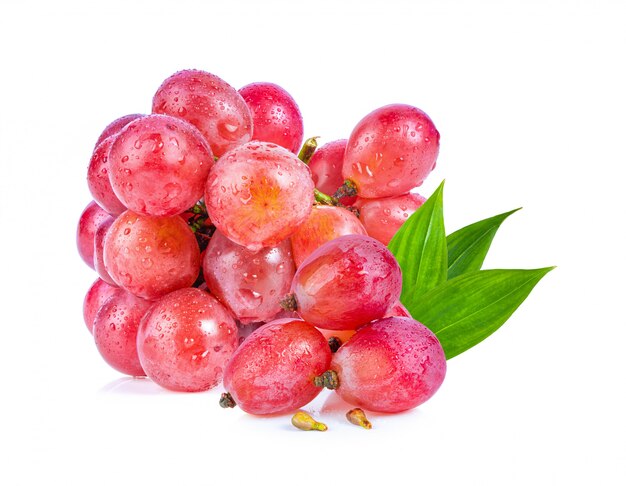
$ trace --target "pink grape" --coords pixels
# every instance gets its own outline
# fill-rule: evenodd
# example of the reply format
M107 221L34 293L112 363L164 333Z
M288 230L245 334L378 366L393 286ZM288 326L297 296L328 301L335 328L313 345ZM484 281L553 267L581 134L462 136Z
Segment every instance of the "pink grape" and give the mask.
M347 143L347 139L340 139L325 144L316 150L308 164L312 173L312 177L316 187L319 191L332 196L343 183L344 179L342 175L342 170L345 150ZM344 197L339 200L343 205L348 206L352 205L356 199L355 197Z
M270 320L281 310L280 302L289 291L295 269L289 240L284 240L276 246L262 249L257 252L252 252L241 246L234 243L217 231L213 235L206 250L203 261L203 274L209 291L219 299L234 315L242 324Z
M402 279L400 267L389 250L377 240L363 235L346 235L326 243L313 252L298 268L291 286L291 291L295 298L298 313L304 320L322 328L339 330L354 329L371 321L383 317L391 303L399 300L402 284Z
M101 142L95 149L93 153L88 167L87 180L89 189L95 201L110 214L118 215L127 209L115 194L110 182L108 168L108 159L111 146L117 135L112 135Z
M145 376L145 373L139 361L137 350L137 332L140 321L150 307L151 303L135 296L126 291L120 290L109 297L98 311L94 320L93 335L97 348L101 355L108 364L119 372L133 376Z
M252 114L253 126L252 140L271 142L283 147L297 154L302 144L304 131L302 117L298 105L288 92L276 84L265 82L257 82L245 86L238 91L244 99Z
M311 213L307 219L296 231L291 237L294 259L296 266L300 266L305 259L309 255L323 244L340 236L352 234L356 234L367 235L367 232L356 216L349 211L340 207L316 205L312 209Z
M132 121L146 115L140 114L130 114L121 117L115 120L105 127L105 128L97 140L94 148L98 147L105 139L114 135L118 133L128 124Z
M126 207L140 214L156 216L170 216L180 214L195 204L203 195L205 181L214 162L211 150L197 129L183 120L163 115L150 115L136 120L127 125L116 137L110 149L108 161L110 182L115 193Z
M86 206L79 219L76 237L77 247L79 254L85 263L93 269L95 268L94 261L94 239L96 231L101 223L111 217L110 214L103 210L96 202L92 201Z
M142 321L138 332L137 343L140 361L147 375L155 382L161 386L171 390L191 392L207 390L217 385L223 374L223 369L239 343L236 323L227 310L213 297L204 291L194 288L187 288L170 293L156 302Z
M165 114L181 118L196 126L203 135L210 146L215 156L220 157L227 151L251 140L253 129L252 118L249 108L240 94L230 85L215 75L199 70L185 70L176 73L165 80L155 94L153 100L153 113Z
M409 193L403 195L386 198L372 199L359 199L356 205L359 209L359 218L366 230L368 235L378 240L387 246L392 238L405 221L427 200L421 195L414 193Z
M208 177L205 194L205 202L211 221L226 237L252 251L257 251L264 247L273 247L291 235L308 217L314 202L313 192L314 188L309 168L292 153L277 145L264 142L249 142L230 151L218 160Z
M389 197L406 193L415 187L421 185L426 176L434 169L439 149L439 134L431 119L420 109L408 105L392 104L375 110L361 120L350 135L346 148L342 172L343 178L353 181L356 185L359 196L369 198Z
M107 299L116 293L122 292L124 291L116 286L110 285L101 279L99 277L92 285L85 296L83 304L83 315L86 326L90 333L92 333L94 320L98 311Z
M109 229L104 244L104 262L109 275L122 287L137 296L152 300L178 289L191 286L197 278L200 267L200 251L194 234L180 217L154 217L138 215L129 210L120 215Z
M109 229L115 219L111 217L101 223L94 236L94 267L100 278L109 284L116 287L118 286L106 269L104 262L104 240Z
M255 331L244 341L233 355L226 368L224 376L224 386L239 407L247 413L260 415L286 413L295 410L308 403L320 393L321 388L314 386L313 379L328 370L331 358L330 348L321 333L311 325L301 320L281 319L266 324Z
M363 327L333 355L331 369L337 373L339 386L336 391L342 399L349 403L372 411L394 413L414 408L428 400L439 388L443 381L446 371L446 360L444 352L436 336L427 328L420 323L410 318L393 317L380 320Z

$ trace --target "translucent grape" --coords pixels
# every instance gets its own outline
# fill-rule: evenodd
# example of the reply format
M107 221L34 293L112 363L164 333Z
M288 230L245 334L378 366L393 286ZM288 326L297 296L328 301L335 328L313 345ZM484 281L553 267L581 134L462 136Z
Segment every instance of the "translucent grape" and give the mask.
M137 332L140 321L151 305L148 301L137 297L125 291L120 290L109 297L98 311L94 320L93 334L97 349L108 364L119 372L133 376L146 376L139 360L137 350Z
M108 213L101 208L96 202L92 201L86 206L79 219L76 237L77 247L79 254L85 263L93 269L95 268L94 261L94 239L96 231L101 223L111 217Z
M87 176L87 181L89 189L94 199L104 210L113 215L117 215L126 210L124 205L115 194L110 182L108 170L109 166L108 162L109 152L116 135L112 135L101 142L95 149L93 153L89 164Z
M398 230L407 219L425 202L425 198L415 192L402 195L387 198L371 199L359 199L356 205L359 209L360 214L359 218L366 230L368 235L387 245Z
M95 148L107 138L117 134L128 124L132 121L146 115L140 114L130 114L121 117L115 120L108 125L106 127L96 141Z
M297 154L303 141L303 121L298 105L288 92L276 84L265 82L256 82L243 87L239 91L251 111L253 123L253 131L252 140L271 142L283 147Z
M320 332L311 325L301 320L282 319L268 323L251 334L241 345L233 355L226 368L224 376L224 386L239 407L246 412L259 415L285 413L295 410L309 402L319 394L321 388L315 386L312 379L328 370L331 357L329 346Z
M253 128L250 110L241 95L227 83L215 75L200 70L185 70L176 73L165 80L153 97L153 113L165 114L184 119L197 127L203 135L210 146L215 156L220 157L229 150L251 140Z
M339 382L336 392L348 403L373 411L394 413L414 408L429 399L439 388L443 381L446 371L446 361L444 352L436 336L427 328L420 323L410 318L392 317L380 320L363 327L333 355L331 367L337 374Z
M429 173L434 169L439 149L439 134L430 118L423 111L409 105L393 104L375 110L361 120L350 135L346 148L342 172L343 178L351 180L356 184L358 193L361 197L372 198L388 197L403 194L420 185Z
M333 195L343 183L344 179L342 175L342 170L345 150L347 143L347 139L339 139L325 144L316 150L308 164L312 173L312 177L316 188L327 195ZM343 205L348 206L352 205L357 197L344 197L339 200Z
M206 184L205 201L211 221L228 238L252 251L257 251L264 247L273 247L291 235L308 217L314 202L313 192L314 188L308 167L292 153L281 147L264 142L250 142L232 150L219 159L211 171Z
M116 137L110 149L108 161L110 182L115 193L123 204L130 209L140 214L156 216L168 216L180 214L195 204L203 195L205 181L214 162L212 152L197 129L185 121L165 115L150 115L136 120L127 125Z
M261 249L257 252L252 252L241 246L234 243L216 230L211 239L203 258L203 273L208 288L234 315L241 323L268 321L281 311L280 302L289 291L295 269L289 240L285 240L275 247Z
M92 285L85 296L83 304L83 315L86 326L91 334L95 317L98 311L107 299L117 292L122 292L124 291L116 286L110 285L101 279L99 277Z
M94 236L94 267L100 278L107 283L116 287L118 286L116 282L111 277L106 269L104 262L104 240L109 229L115 219L111 217L101 223Z
M290 290L295 298L298 313L304 320L322 328L339 330L354 329L376 319L382 318L391 304L399 299L402 286L402 280L400 267L389 250L378 241L363 235L346 235L338 238L324 244L312 253L297 270Z
M218 384L222 377L225 366L238 344L237 328L234 320L226 309L213 297L204 291L194 288L187 288L170 293L156 302L142 321L138 334L137 343L140 361L147 375L156 383L171 390L191 392L207 390Z
M159 217L141 216L129 210L120 215L109 229L104 244L104 262L109 275L122 287L137 296L147 299L155 299L175 290L191 286L197 278L200 267L200 251L193 233L180 217Z
M296 266L300 266L307 256L323 244L340 236L352 234L356 234L367 235L366 230L355 215L349 211L343 208L332 206L315 205L312 209L311 213L307 219L296 231L291 237L294 259Z

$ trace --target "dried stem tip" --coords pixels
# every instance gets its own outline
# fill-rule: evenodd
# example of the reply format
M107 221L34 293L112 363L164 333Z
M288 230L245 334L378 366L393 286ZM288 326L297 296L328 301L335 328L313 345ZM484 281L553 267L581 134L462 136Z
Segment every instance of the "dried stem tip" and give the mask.
M219 401L219 405L223 408L234 408L236 405L236 403L231 395L227 392L228 393L222 393L221 397Z
M367 418L363 410L359 408L354 409L350 410L346 413L346 417L350 423L360 426L366 429L371 429L372 425Z
M350 180L347 180L338 188L333 197L339 200L344 197L351 197L357 195L357 188L354 182Z
M294 294L287 294L280 302L280 304L281 308L287 311L296 311L297 309L297 302Z
M313 419L307 412L300 411L293 415L291 420L292 424L297 428L301 430L310 431L308 430L326 431L328 427L324 424Z
M339 384L337 373L333 369L325 372L321 375L314 378L314 382L315 386L327 388L333 390L338 388Z
M328 340L328 343L332 353L334 353L339 349L342 344L342 342L339 338L335 336L331 336Z
M316 139L320 137L313 137L306 140L303 145L298 155L299 159L306 164L308 164L311 158L316 150L318 145Z

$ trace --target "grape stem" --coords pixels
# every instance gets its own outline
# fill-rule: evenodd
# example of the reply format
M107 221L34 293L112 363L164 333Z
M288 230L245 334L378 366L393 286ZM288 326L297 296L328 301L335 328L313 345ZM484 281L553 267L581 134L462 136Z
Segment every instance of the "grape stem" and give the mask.
M233 408L237 405L230 393L226 392L227 393L222 393L222 394L219 401L219 405L223 408Z
M318 136L312 137L306 140L303 145L297 157L304 163L308 165L312 156L316 150L318 145L317 140Z
M327 388L333 390L339 388L339 381L337 373L333 370L328 370L321 375L314 378L314 385L318 387L322 387Z
M333 197L337 199L340 199L344 197L352 197L357 195L357 189L356 184L352 181L348 179L338 188Z
M341 206L337 199L322 192L315 188L314 191L314 195L316 202L323 205L336 206Z
M280 304L281 308L287 311L296 311L298 307L296 299L294 294L287 294L280 302Z

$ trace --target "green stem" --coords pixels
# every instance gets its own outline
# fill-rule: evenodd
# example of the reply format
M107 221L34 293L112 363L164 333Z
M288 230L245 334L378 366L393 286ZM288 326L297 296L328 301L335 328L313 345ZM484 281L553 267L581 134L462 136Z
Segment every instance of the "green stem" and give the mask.
M314 191L315 200L320 204L325 205L337 206L338 202L335 198L324 193L315 188Z
M316 136L308 139L305 141L298 155L299 159L306 164L308 164L311 158L316 150L318 145L316 140L320 137Z

